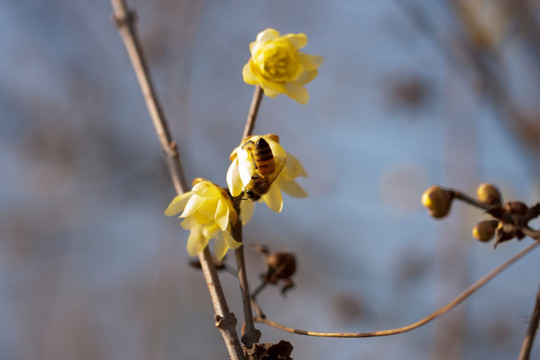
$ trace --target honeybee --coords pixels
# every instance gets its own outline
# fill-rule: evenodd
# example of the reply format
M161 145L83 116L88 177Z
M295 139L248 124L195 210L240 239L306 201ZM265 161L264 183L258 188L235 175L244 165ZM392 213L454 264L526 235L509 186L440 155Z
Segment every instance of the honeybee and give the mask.
M242 149L248 152L252 160L254 169L250 181L245 187L245 193L250 200L255 201L260 199L262 195L266 194L269 190L271 185L283 169L286 163L286 157L279 157L274 155L270 146L266 140L261 136L256 142L251 140L247 141L242 145Z

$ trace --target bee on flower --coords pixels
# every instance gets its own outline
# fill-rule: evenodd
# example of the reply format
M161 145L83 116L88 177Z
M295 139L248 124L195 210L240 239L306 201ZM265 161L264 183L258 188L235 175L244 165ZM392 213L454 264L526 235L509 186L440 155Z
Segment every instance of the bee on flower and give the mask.
M257 135L246 138L230 155L231 163L227 173L227 182L230 192L233 197L239 196L243 193L250 201L241 201L241 207L242 221L245 225L253 213L253 201L263 201L275 212L281 213L283 202L281 190L294 197L302 198L307 196L306 192L298 185L294 179L300 176L307 177L307 173L300 162L293 156L285 151L279 143L279 137L273 133L261 136Z
M174 216L181 212L178 218L184 218L180 225L185 229L190 231L187 244L187 250L190 256L194 256L202 252L206 247L210 239L215 238L215 247L214 251L217 259L221 260L229 249L235 249L243 244L234 240L231 231L231 224L235 224L238 220L238 216L234 208L232 201L226 191L226 190L207 180L200 178L196 178L193 182L193 186L191 190L174 198L165 211L165 216Z
M307 104L309 100L309 95L304 85L312 81L318 74L318 69L324 60L322 56L304 54L298 50L307 44L308 40L305 34L288 34L281 36L277 30L269 28L257 34L256 41L250 44L251 57L243 69L243 77L245 82L252 85L260 85L265 95L273 98L282 93L303 104Z

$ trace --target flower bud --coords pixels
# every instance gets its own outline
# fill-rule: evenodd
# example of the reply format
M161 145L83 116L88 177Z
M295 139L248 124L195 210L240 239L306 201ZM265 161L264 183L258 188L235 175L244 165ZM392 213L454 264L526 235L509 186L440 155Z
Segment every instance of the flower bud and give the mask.
M527 205L525 203L518 201L514 201L510 202L507 202L504 207L506 210L513 214L520 215L524 215L527 213L528 209Z
M295 273L296 269L296 260L294 255L290 253L284 252L274 252L266 257L266 262L269 268L273 270L273 274L276 279L285 279L291 277Z
M493 184L487 183L482 183L477 189L477 196L480 201L487 205L494 206L501 205L501 196L499 190Z
M498 220L487 220L479 222L473 229L472 233L475 238L480 241L485 242L490 241L493 237L497 228L498 224Z
M425 191L422 197L422 203L428 210L431 216L435 218L442 218L448 215L450 211L451 205L453 198L452 193L438 186L434 185Z

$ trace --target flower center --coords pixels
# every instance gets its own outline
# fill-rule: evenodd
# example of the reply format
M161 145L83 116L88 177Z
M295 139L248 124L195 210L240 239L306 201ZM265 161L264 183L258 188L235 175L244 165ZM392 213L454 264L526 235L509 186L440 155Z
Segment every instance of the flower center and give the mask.
M287 46L273 46L263 50L258 55L255 61L261 72L264 77L270 80L280 82L285 82L294 80L298 77L299 73L298 69L299 65L294 56L294 50Z

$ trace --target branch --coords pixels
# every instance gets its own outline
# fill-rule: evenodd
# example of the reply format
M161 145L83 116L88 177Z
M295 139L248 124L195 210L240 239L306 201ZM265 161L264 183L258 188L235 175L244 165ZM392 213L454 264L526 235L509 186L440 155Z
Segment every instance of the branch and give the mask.
M135 18L134 11L128 10L124 0L111 0L114 11L114 19L125 45L130 58L158 137L164 151L169 172L177 193L180 194L186 191L187 187L177 147L171 135L164 115L151 82L150 73L145 60L143 50L134 24ZM229 353L230 360L244 360L245 357L236 332L236 320L234 316L229 310L217 273L208 248L198 255L214 308L216 324L221 333Z
M287 332L302 335L317 337L357 338L376 337L394 335L411 331L431 321L454 308L496 276L530 252L540 244L539 240L535 242L486 275L475 283L446 305L430 315L414 323L403 327L391 329L372 332L356 333L342 333L320 332L302 330L291 328L269 320L259 317L254 320Z
M493 206L487 205L477 200L458 190L450 189L445 189L451 192L455 199L461 200L462 201L470 205L486 211L489 211L497 207Z
M537 328L538 328L540 319L540 286L536 296L536 300L535 304L526 335L523 341L518 360L529 360L532 347Z
M231 360L245 360L244 354L237 335L236 328L236 319L229 309L220 282L219 278L210 253L207 246L204 251L199 255L199 259L210 294L214 308L216 325L219 329L222 335L230 356Z
M244 245L235 250L238 269L238 275L242 296L243 306L245 321L245 332L242 337L242 341L247 348L251 347L254 343L258 343L261 336L261 334L259 330L255 328L252 310L252 300L249 293L249 288L247 279L244 255Z
M122 38L132 64L151 118L166 158L166 162L173 182L178 195L188 190L177 146L172 137L169 130L167 121L157 98L152 82L144 54L135 25L136 15L134 11L128 9L125 0L111 0L114 11L113 17Z
M246 123L243 135L243 140L252 135L255 123L263 96L263 90L258 84L255 88L251 104Z
M254 343L258 343L261 336L261 334L259 330L255 328L252 307L252 299L250 295L245 262L244 251L244 245L242 245L237 249L235 250L235 254L237 265L238 277L241 290L245 323L245 329L243 328L242 342L246 347L250 348ZM242 223L239 221L233 226L232 230L233 236L236 241L243 243L243 230ZM234 208L240 216L240 205L241 197L233 198ZM260 313L257 306L257 313Z

